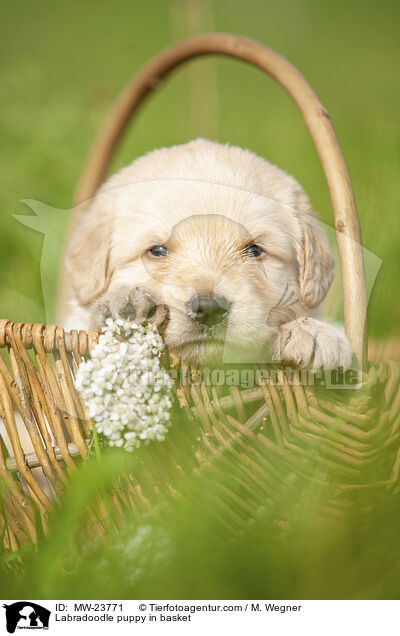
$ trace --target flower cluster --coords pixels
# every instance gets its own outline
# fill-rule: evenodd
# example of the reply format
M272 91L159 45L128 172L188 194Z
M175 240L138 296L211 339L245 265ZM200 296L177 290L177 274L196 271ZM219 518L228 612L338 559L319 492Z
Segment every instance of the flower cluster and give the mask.
M96 429L107 441L110 446L119 446L130 452L142 442L147 443L151 440L163 441L170 425L170 411L172 404L172 379L160 364L160 357L164 344L156 328L150 324L144 326L137 323L121 319L114 321L109 317L97 344L91 352L91 358L80 363L74 384L88 408L89 416L94 420Z

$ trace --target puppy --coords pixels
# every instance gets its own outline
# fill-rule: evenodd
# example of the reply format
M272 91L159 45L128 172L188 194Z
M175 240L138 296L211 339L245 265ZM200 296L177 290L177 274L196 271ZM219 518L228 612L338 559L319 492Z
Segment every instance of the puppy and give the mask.
M138 159L109 179L99 190L81 219L67 248L66 261L74 295L64 327L68 329L100 329L107 317L130 316L163 324L165 342L171 352L190 363L203 364L217 360L254 362L276 360L311 369L349 368L352 357L351 347L341 330L316 319L316 309L326 295L334 275L334 261L326 239L312 213L308 197L296 181L278 168L247 150L200 139L186 144L155 150Z

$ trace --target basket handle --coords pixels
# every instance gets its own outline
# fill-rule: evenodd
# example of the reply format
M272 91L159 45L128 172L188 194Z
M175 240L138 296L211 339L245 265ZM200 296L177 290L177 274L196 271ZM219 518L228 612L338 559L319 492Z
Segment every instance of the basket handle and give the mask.
M366 320L366 290L360 226L348 171L328 113L311 87L298 70L276 52L260 43L241 36L221 33L208 33L191 37L171 46L152 59L143 67L113 104L96 138L82 173L73 202L78 205L92 198L104 178L113 153L129 122L149 93L153 91L169 73L190 59L211 54L224 55L245 61L263 70L278 82L292 98L301 113L315 145L327 180L331 201L339 255L343 289L345 330L359 363L365 363L367 359Z

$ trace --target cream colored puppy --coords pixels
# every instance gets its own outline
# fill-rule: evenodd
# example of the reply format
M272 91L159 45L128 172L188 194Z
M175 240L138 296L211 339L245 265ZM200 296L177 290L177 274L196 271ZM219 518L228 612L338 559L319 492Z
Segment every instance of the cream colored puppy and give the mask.
M219 359L225 361L269 361L273 358L305 368L349 368L352 356L350 345L341 330L315 319L315 310L326 295L334 274L334 261L324 234L320 231L305 193L294 179L255 154L239 148L199 139L188 144L155 150L136 160L111 178L100 188L75 231L67 250L66 261L74 296L64 328L100 328L108 316L134 316L163 323L165 342L170 350L182 359L200 364Z

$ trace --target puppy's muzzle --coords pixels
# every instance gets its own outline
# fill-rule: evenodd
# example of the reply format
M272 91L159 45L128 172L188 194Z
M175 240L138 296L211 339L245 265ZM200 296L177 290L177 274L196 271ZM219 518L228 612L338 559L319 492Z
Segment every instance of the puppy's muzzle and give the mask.
M188 311L190 316L199 324L205 327L213 327L222 322L227 315L229 309L227 300L223 297L209 296L195 296L188 304Z

